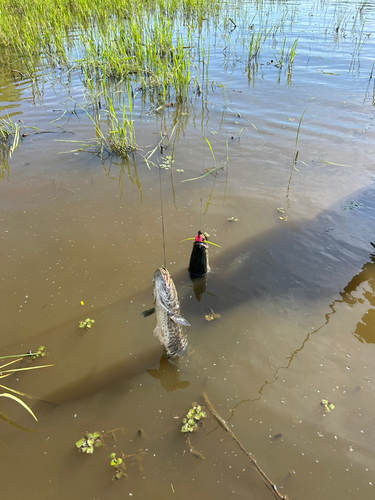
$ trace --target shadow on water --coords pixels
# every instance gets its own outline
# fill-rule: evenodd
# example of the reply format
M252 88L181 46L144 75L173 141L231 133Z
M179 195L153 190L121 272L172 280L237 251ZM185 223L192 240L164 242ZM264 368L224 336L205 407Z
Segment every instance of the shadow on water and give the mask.
M146 372L154 378L159 380L163 388L168 392L173 392L179 389L184 389L190 386L189 381L180 381L181 373L179 368L171 363L167 358L165 354L163 354L160 360L160 364L159 369L148 369Z
M276 368L270 380L265 380L257 392L258 396L255 398L251 398L239 401L231 410L229 420L233 418L235 410L243 404L260 400L266 387L275 383L279 379L281 370L288 370L294 360L313 336L327 326L331 318L337 311L337 305L344 303L353 306L359 302L363 302L363 296L368 299L370 303L374 308L370 308L363 316L361 321L357 325L356 329L353 333L356 338L362 343L375 343L374 325L375 323L375 312L374 295L375 291L371 283L375 276L375 254L372 254L369 261L362 267L361 272L354 276L340 293L341 298L333 301L329 306L330 312L326 313L324 323L314 330L306 335L300 346L291 353L287 358L287 363ZM369 284L371 291L365 291L363 295L362 297L357 298L353 295L358 289L363 287L365 284ZM212 432L219 427L215 427Z
M208 278L207 291L217 295L221 310L229 308L256 297L293 295L298 292L298 297L303 296L307 301L331 296L338 293L358 271L369 258L372 248L370 242L375 239L374 227L375 215L375 190L373 186L352 193L350 197L357 202L361 202L364 206L351 210L344 210L348 198L339 201L309 221L280 223L279 226L259 235L251 236L235 246L222 250L219 256L210 260L212 272ZM176 275L174 279L178 282L183 278Z
M252 299L273 296L285 296L299 300L288 300L288 308L301 307L301 303L331 298L329 305L330 311L326 314L324 323L305 337L298 348L292 351L286 364L278 367L270 380L264 382L258 392L260 398L265 386L276 381L280 370L287 369L312 336L326 326L339 302L351 303L353 290L369 279L369 275L373 273L375 264L370 242L374 240L375 190L371 187L351 194L352 198L362 203L364 207L350 211L341 210L343 199L310 221L293 224L284 224L257 237L251 237L222 253L218 258L212 259L214 271L204 280L194 284L194 291L197 299L205 296L205 303L190 301L191 308L211 307L219 314ZM180 370L168 361L164 354L160 359L160 346L156 345L132 357L100 370L92 372L62 387L45 398L51 402L61 404L86 398L100 392L124 383L145 372L159 380L166 392L186 388L191 384L187 381L180 381ZM180 294L181 298L192 293L192 286L188 284L188 272L186 268L173 276L178 288L181 282L186 282ZM363 330L360 322L355 333L358 339L367 342L375 342ZM146 295L151 297L151 290L144 290L138 297L141 303ZM184 315L189 319L186 307L189 302L184 301ZM362 318L364 322L369 319L371 311ZM341 299L331 299L340 293ZM157 365L159 359L159 369L149 368ZM136 294L132 301L138 302ZM327 232L327 228L334 229Z
M46 399L56 404L65 404L70 402L84 399L106 390L113 389L119 384L123 387L124 383L131 380L140 374L145 373L149 367L156 364L160 353L160 346L154 345L153 347L144 350L141 354L136 357L127 358L119 362L101 370L97 370L77 379L70 383L63 386L49 395ZM160 375L160 380L168 380L168 374L163 378L161 373L163 369L159 369ZM163 365L166 374L167 370ZM171 386L174 382L170 382ZM174 372L172 367L171 372Z

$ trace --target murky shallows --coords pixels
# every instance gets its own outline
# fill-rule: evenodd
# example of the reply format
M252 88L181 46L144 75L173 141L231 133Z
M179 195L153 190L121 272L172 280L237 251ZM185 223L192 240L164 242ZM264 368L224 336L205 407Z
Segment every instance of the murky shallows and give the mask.
M272 497L241 450L210 415L203 430L192 437L193 445L206 457L203 462L190 454L180 430L183 417L204 390L221 416L279 489L291 498L373 498L375 452L371 420L374 412L374 253L375 227L373 99L370 72L375 47L370 35L357 53L351 33L336 33L329 10L309 9L302 1L289 5L294 20L288 32L288 40L299 39L293 67L280 73L271 43L265 44L258 58L249 63L241 51L248 38L244 30L211 39L209 78L203 94L192 94L190 105L176 105L148 114L153 107L138 94L132 103L138 150L127 160L100 157L81 152L60 154L76 147L60 140L88 140L94 136L93 125L84 112L58 121L62 128L55 131L50 122L72 107L69 95L83 103L80 76L73 74L70 87L49 75L37 97L30 81L1 76L2 116L9 115L46 132L27 135L1 172L1 323L3 355L25 352L44 344L55 367L8 377L3 384L53 403L29 402L40 422L34 424L25 410L11 401L1 401L1 411L33 433L1 423L2 492L4 498L117 498L121 495L150 498L185 498ZM140 312L152 306L151 281L155 269L164 264L160 202L162 192L167 264L180 294L182 315L192 324L186 331L191 348L180 366L168 361L153 334L154 317L142 318ZM192 241L180 241L193 235L204 229L221 248L210 246L211 272L204 283L192 283L187 272ZM165 160L172 147L152 158L165 168L147 167L142 157L157 145L162 130L170 134L176 124L172 169ZM106 431L120 429L89 457L78 453L74 443L88 431ZM143 449L142 466L126 458L128 479L112 484L109 453L133 454ZM223 167L198 180L183 182L216 167L206 137L211 145L217 167L223 160ZM373 30L374 14L367 5L364 34ZM90 330L78 329L79 321L89 317L96 321ZM279 11L264 7L264 13L274 22ZM208 308L221 316L217 320L205 321ZM325 414L322 398L336 406Z

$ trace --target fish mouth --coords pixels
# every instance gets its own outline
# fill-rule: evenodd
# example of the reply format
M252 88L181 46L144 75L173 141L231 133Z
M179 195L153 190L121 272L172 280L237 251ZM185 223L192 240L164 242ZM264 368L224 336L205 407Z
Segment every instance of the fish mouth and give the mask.
M158 282L162 281L166 286L170 286L171 277L169 272L166 268L162 267L155 271L154 277L154 281Z
M166 308L165 303L166 298L171 294L173 288L171 284L172 280L171 276L169 272L166 268L162 267L155 271L153 280L154 284L154 303L158 297L160 302L158 302Z

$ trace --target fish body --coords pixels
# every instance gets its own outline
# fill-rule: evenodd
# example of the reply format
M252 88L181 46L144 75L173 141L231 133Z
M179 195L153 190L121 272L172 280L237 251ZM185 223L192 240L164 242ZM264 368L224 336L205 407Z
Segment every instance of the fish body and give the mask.
M182 325L190 326L188 322L180 315L180 306L177 291L171 276L166 268L158 268L154 274L153 283L153 294L156 317L156 327L154 330L154 334L165 348L167 357L171 359L177 359L183 356L187 349L188 343L187 339L182 330Z
M206 242L206 236L199 230L197 235L196 235L190 259L189 267L188 269L190 274L194 276L205 276L209 271L208 249L208 245Z

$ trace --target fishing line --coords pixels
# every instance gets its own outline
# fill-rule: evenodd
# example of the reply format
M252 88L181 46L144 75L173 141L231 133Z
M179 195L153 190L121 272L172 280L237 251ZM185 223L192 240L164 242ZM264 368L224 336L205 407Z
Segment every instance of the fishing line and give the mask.
M203 195L203 176L201 179L201 184L200 188L201 192L200 203L200 211L199 230L202 230L202 213ZM205 147L203 144L202 156L203 154L203 168L205 171Z
M159 179L160 199L161 220L162 222L162 232L163 252L163 263L165 269L166 267L166 256L165 235L164 221L163 208L163 201L162 192L161 173L161 169L160 165L158 166L159 170Z

